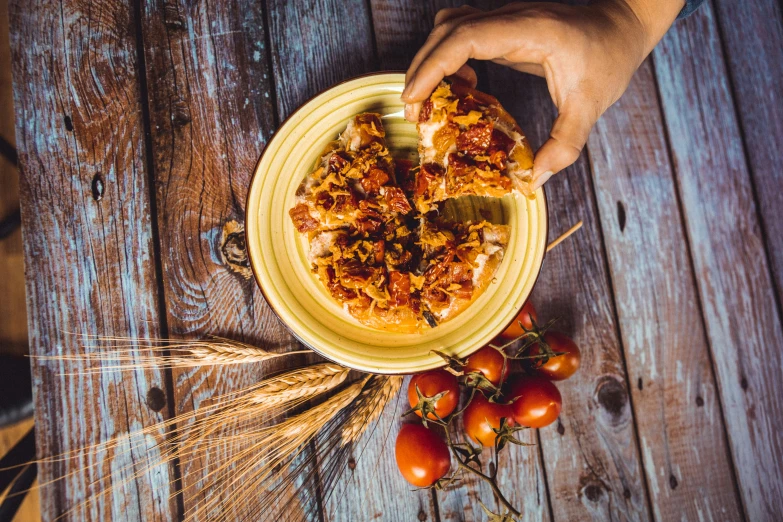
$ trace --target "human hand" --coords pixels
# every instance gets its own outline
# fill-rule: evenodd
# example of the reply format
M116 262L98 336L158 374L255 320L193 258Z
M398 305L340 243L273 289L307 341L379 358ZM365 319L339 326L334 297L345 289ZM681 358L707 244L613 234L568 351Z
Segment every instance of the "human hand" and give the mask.
M406 86L401 97L406 104L406 118L416 122L421 104L445 76L456 75L475 86L476 74L466 63L469 58L488 60L545 78L558 114L547 140L535 154L533 173L533 189L538 188L553 175L576 161L595 122L625 91L635 71L673 22L683 5L685 0L608 0L585 6L573 6L549 3L515 3L487 12L466 6L438 11L435 26L428 39L414 58L406 75Z

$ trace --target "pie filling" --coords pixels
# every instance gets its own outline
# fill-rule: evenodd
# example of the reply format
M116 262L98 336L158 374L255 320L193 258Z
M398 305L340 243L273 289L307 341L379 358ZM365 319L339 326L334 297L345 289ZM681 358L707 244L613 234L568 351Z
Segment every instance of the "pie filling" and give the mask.
M467 195L501 196L514 190L526 194L532 166L532 153L517 125L492 96L443 81L423 106L418 126L420 166L413 168L409 161L393 159L385 143L385 132L378 114L367 113L354 116L338 139L327 146L317 168L304 179L297 190L295 206L288 211L297 231L308 236L310 267L336 301L361 323L380 330L411 333L424 331L454 317L472 303L491 282L502 259L510 236L510 227L486 222L449 222L438 215L439 204L449 198Z

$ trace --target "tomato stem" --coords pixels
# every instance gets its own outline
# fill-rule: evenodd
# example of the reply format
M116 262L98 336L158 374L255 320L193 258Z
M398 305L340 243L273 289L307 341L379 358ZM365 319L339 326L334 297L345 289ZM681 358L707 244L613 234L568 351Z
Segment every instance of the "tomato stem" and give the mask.
M467 461L463 459L458 451L456 451L455 446L452 440L449 426L450 423L444 426L448 445L457 461L459 468L473 474L487 482L500 503L512 513L516 517L520 517L521 513L507 500L497 485L496 478L498 467L497 461L498 457L498 452L494 451L494 472L488 476L479 470L470 466Z

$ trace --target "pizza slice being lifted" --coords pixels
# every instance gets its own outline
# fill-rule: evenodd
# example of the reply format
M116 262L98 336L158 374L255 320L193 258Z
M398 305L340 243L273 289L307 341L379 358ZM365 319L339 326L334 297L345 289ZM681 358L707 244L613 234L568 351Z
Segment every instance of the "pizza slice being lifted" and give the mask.
M410 185L411 195L417 211L425 213L435 208L436 204L450 198L469 195L500 197L514 191L530 196L532 192L529 185L532 175L533 153L525 137L516 122L494 97L468 87L457 81L452 82L444 80L422 105L418 121L420 169L414 173Z

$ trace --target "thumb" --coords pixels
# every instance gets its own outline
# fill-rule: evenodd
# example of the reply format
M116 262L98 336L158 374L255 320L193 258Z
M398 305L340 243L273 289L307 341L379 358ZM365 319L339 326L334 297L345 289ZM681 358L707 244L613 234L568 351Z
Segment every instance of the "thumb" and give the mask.
M597 120L588 104L567 103L563 105L554 123L550 133L550 138L540 147L535 156L534 161L532 185L534 191L541 186L553 175L574 163L578 158L587 140L590 131Z

